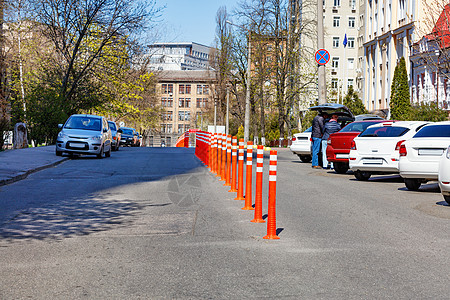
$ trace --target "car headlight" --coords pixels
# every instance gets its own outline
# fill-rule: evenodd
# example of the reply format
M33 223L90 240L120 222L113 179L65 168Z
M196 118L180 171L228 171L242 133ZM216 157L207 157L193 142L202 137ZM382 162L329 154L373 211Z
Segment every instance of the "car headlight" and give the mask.
M97 141L101 141L102 139L102 135L98 135L96 136L92 136L91 139Z
M446 158L449 159L450 159L450 144L449 146L446 153Z
M68 136L68 135L64 133L61 131L60 133L59 131L58 138L67 138Z

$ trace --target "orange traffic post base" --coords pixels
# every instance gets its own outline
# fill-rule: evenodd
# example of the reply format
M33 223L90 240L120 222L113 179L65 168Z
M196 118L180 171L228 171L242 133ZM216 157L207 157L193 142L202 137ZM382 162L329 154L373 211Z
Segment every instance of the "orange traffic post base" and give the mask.
M214 173L215 173L216 165L216 156L217 138L216 133L214 133L212 139L211 157L211 172Z
M267 233L268 234L262 238L264 239L279 239L276 233L276 184L277 154L277 150L271 150L270 153L269 177L269 187L268 210Z
M244 139L239 139L239 145L238 166L238 182L237 197L233 200L245 200L244 195L244 186L243 182L244 172Z
M224 133L223 135L222 142L222 161L220 173L220 179L221 181L225 181L226 180L225 175L226 166L227 150L227 137Z
M218 138L217 155L217 168L215 174L216 172L216 177L220 177L221 172L222 156L222 134L220 133L218 133Z
M257 150L257 154L256 175L256 179L255 202L255 212L254 219L250 222L257 223L265 223L265 221L262 217L262 195L263 173L263 164L264 148L262 145L258 145Z
M247 141L247 151L246 172L246 181L245 200L245 204L243 208L241 209L246 210L254 210L254 209L252 205L252 164L253 146L253 142L249 141L248 143Z
M225 174L225 178L226 182L225 182L224 186L231 186L230 171L231 173L231 158L232 154L231 143L231 139L232 139L231 135L228 135L227 138L227 152L226 150L227 156L226 167Z
M237 192L236 183L237 162L237 137L233 136L232 139L232 160L231 165L232 163L231 172L231 189L228 191L231 192Z

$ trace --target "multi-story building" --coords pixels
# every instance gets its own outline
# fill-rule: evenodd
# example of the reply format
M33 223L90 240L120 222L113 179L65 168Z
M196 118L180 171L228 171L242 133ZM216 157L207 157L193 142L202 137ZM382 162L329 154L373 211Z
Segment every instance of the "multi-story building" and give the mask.
M207 46L192 42L193 43L156 43L148 46L149 49L148 54L150 61L150 68L154 70L210 70L210 65L209 61L212 48Z
M331 82L331 96L329 93L328 98L337 102L338 99L346 95L349 86L352 86L358 91L356 84L357 78L357 66L359 59L357 42L359 35L359 5L357 5L356 0L324 0L324 14L325 48L330 52L330 62L327 64L328 82L329 87Z
M158 74L159 80L157 86L157 95L164 110L161 120L160 132L155 133L151 138L153 146L158 146L162 144L166 146L173 146L180 135L190 129L201 129L206 130L208 123L208 112L213 105L215 82L215 73L208 71L162 71Z
M429 8L429 0L365 0L365 41L364 45L365 51L365 64L363 72L365 80L364 95L365 106L370 110L383 110L388 112L391 89L391 83L398 60L402 57L406 57L406 66L410 77L411 65L410 59L412 44L418 41L424 35L428 20L432 19L432 12Z

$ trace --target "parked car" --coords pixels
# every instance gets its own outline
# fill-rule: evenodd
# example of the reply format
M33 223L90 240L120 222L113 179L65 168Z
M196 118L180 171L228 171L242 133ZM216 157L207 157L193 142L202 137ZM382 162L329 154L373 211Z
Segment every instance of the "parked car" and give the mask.
M398 173L399 151L401 144L415 135L417 131L427 124L427 122L419 121L398 121L394 122L384 122L370 126L356 137L354 139L351 144L351 149L349 155L349 165L357 180L368 180L372 174L387 174Z
M94 115L77 114L69 117L65 124L59 124L58 126L61 130L57 136L56 149L56 155L60 156L64 153L68 153L69 155L78 154L90 154L97 155L98 158L102 158L103 156L110 157L112 148L112 137L107 120L103 117Z
M342 128L339 132L331 134L329 140L328 138L326 153L327 151L327 160L333 163L334 169L338 174L344 174L348 171L349 167L349 156L351 144L354 138L358 135L368 127L375 124L382 122L391 122L381 118L373 120L365 121L356 121L349 124ZM364 115L370 118L374 115Z
M121 133L118 129L118 127L115 122L111 121L108 121L109 126L111 131L112 137L112 149L116 151L118 151L120 146L121 134Z
M312 158L311 153L311 139L312 127L309 127L308 129L301 133L294 134L292 139L292 143L290 147L290 150L299 157L301 161L306 163L311 161Z
M450 121L446 121L430 124L425 126L419 131L409 140L404 142L400 148L400 159L399 166L400 176L404 178L405 185L410 190L418 190L423 182L438 180L439 168L439 164L441 157L448 148L450 141Z
M133 128L125 127L120 127L119 129L121 133L121 136L120 145L127 146L137 146L139 140L137 131Z
M450 205L450 144L449 146L445 152L445 154L441 156L439 164L438 179L441 192L446 202Z

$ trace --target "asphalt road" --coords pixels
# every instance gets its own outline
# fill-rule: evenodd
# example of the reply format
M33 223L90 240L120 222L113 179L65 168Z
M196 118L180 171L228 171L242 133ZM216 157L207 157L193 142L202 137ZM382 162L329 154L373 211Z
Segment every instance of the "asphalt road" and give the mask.
M194 157L192 149L174 148L123 148L109 158L100 160L88 157L69 160L55 167L32 174L26 179L0 188L0 299L247 299L252 298L283 299L449 299L450 259L447 254L450 247L450 207L443 201L436 184L425 185L419 192L408 192L399 178L394 176L377 177L367 182L357 182L351 174L340 175L328 170L313 170L284 148L279 151L277 193L277 224L280 240L264 240L266 224L252 224L253 212L240 210L244 202L233 200L235 196ZM266 175L263 199L266 214L267 182Z

